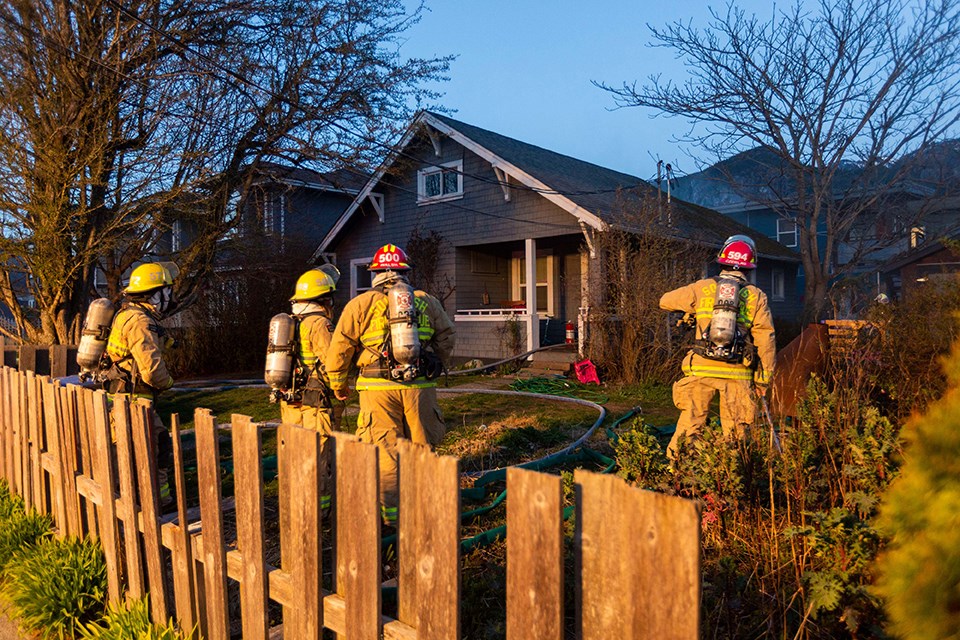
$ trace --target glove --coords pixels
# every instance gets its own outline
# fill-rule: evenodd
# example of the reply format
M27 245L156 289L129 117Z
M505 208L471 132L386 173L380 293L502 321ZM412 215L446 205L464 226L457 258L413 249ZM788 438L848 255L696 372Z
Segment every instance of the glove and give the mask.
M350 396L352 390L348 387L341 387L343 388L334 389L334 394L337 399L345 402Z
M755 384L755 388L757 395L761 398L765 398L770 385L764 384Z

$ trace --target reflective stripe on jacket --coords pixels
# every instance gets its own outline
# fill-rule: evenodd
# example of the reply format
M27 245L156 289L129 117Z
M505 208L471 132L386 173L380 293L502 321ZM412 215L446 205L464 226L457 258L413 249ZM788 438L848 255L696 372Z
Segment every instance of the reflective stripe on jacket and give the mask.
M378 363L381 355L386 349L386 343L389 338L389 320L387 316L388 297L379 290L369 290L351 300L345 307L336 326L325 360L325 367L332 389L337 390L346 387L351 365L355 363L358 369ZM437 298L416 289L414 304L417 311L418 333L422 349L431 348L445 365L452 354L455 339L453 324ZM420 378L406 383L371 377L362 376L358 379L357 390L420 388L435 386L435 382Z
M705 358L690 350L684 358L682 368L684 374L705 377L746 380L753 380L758 384L770 384L773 378L775 354L775 335L773 321L765 293L755 286L746 282L742 272L724 270L721 276L740 279L742 283L738 313L738 324L743 332L750 334L758 353L759 365L755 371L740 363L729 363ZM660 309L694 314L696 318L696 333L699 338L711 323L718 282L712 278L707 278L665 293L660 300Z
M310 376L322 378L318 373L318 365L322 363L330 344L334 327L329 318L320 313L311 313L300 318L298 330L299 335L298 348L298 356L300 361L308 371Z
M112 323L107 345L107 353L120 369L130 375L136 362L137 380L133 381L135 390L139 381L156 390L164 390L170 388L174 382L168 371L163 358L159 321L153 314L152 308L146 304L127 304L118 312Z

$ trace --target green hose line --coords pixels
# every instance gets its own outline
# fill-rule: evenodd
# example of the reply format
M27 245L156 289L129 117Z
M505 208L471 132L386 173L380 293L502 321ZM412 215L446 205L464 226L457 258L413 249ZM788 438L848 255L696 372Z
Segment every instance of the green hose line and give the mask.
M516 391L522 391L547 395L552 395L564 397L573 397L591 401L601 405L609 401L607 396L588 387L576 384L562 378L540 378L518 379L511 383L510 388Z

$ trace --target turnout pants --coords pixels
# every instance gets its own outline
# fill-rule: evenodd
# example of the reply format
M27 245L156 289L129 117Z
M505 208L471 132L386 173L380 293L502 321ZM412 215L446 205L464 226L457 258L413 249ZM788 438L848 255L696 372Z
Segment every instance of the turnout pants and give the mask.
M328 438L334 430L333 419L333 411L328 408L297 404L290 404L281 400L281 422L288 424L294 424L319 432L319 480L320 502L321 509L328 509L331 505L331 492L334 486L333 478L334 468L333 462L335 453L333 446L327 445Z
M356 435L363 442L375 444L378 448L382 513L385 523L396 524L399 500L397 453L397 442L399 438L406 438L418 443L436 446L447 431L437 401L437 393L435 387L401 389L363 390L359 392L360 407Z
M698 436L706 424L710 404L716 393L720 392L720 413L722 429L725 436L735 434L741 438L754 423L756 416L756 404L752 389L752 381L746 380L716 378L688 375L673 384L673 400L675 405L681 412L677 427L668 447L668 455L675 458L677 441L683 435L688 439Z

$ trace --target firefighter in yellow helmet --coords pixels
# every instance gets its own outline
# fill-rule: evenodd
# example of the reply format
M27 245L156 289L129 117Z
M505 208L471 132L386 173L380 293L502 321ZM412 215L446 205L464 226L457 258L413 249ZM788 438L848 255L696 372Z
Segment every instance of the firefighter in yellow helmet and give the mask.
M163 357L165 342L165 330L160 324L161 318L171 312L176 305L173 289L173 283L178 271L174 263L144 263L132 271L128 285L123 291L124 301L112 322L106 350L112 369L108 374L108 392L113 393L126 393L155 401L158 393L171 387L174 383Z
M412 268L404 251L395 245L385 245L378 250L368 268L373 273L372 288L353 299L346 305L337 324L325 362L331 386L338 399L346 400L350 392L347 375L354 360L360 372L356 383L360 402L356 434L362 441L376 444L379 449L381 506L384 523L395 526L398 512L398 475L396 443L400 437L435 447L447 432L437 400L435 379L442 373L452 354L455 339L453 325L437 298L410 286L404 274Z
M764 398L773 376L775 355L775 330L766 295L757 287L749 283L743 270L756 269L756 249L752 239L744 235L735 235L727 239L716 258L722 269L718 277L702 279L689 285L664 293L659 302L661 309L688 313L695 322L695 343L682 362L683 377L673 385L673 401L681 412L676 431L668 447L668 455L675 458L679 437L697 437L707 420L709 406L716 393L720 392L720 413L723 433L742 435L755 421L757 408L754 393Z
M327 436L339 426L342 404L334 399L323 366L334 329L333 298L340 272L330 264L304 272L297 281L294 294L290 299L295 326L294 333L294 379L292 392L287 392L280 401L282 423L296 424L320 432L320 480L321 508L330 508L331 498L328 489L331 485L332 461L332 447L326 447Z
M159 393L173 386L174 381L167 368L164 358L164 350L168 342L165 330L159 321L175 309L176 301L173 291L173 282L179 271L173 262L141 264L132 271L128 285L123 291L124 302L112 321L106 349L106 371L104 376L108 393L123 393L155 402ZM152 444L158 465L158 481L162 502L167 503L172 501L166 475L172 462L169 434L155 411L152 411L153 425Z

